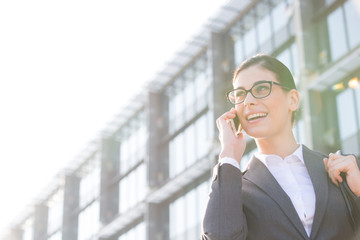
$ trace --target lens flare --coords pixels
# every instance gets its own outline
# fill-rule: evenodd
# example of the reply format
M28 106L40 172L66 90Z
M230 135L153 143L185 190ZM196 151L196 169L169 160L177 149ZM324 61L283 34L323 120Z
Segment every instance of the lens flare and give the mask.
M344 83L342 82L335 84L331 87L331 90L335 91L339 91L345 89Z
M353 77L355 78L350 79L348 83L348 86L353 89L355 89L359 88L359 78L357 77Z

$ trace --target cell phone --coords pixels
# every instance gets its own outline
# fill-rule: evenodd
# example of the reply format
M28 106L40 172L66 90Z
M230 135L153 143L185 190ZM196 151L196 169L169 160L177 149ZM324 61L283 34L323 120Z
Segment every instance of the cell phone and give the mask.
M234 134L237 135L242 131L242 130L239 118L238 119L238 115L237 117L236 115L234 119L229 119L228 122L233 130Z

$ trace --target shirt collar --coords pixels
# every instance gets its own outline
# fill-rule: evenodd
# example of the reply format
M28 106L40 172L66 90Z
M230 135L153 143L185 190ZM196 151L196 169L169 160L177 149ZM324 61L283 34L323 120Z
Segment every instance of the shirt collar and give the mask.
M254 154L257 159L258 159L267 166L267 164L266 159L273 158L277 158L281 159L281 157L277 155L271 154L263 154L258 152ZM291 154L290 155L285 157L285 158L294 157L298 158L304 165L303 150L302 144L300 144L298 148ZM283 158L282 160L284 160Z

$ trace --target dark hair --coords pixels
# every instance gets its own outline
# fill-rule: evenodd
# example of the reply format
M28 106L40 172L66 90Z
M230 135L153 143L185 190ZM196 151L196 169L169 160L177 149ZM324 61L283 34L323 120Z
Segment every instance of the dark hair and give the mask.
M256 55L251 57L242 62L239 67L235 70L233 78L233 83L235 82L236 78L240 72L252 66L259 66L270 71L274 73L278 81L283 85L289 88L290 89L295 89L296 91L296 86L292 75L289 69L281 62L277 59L271 56L263 54L258 54ZM294 123L295 121L296 115L296 111L292 112L292 117L291 122Z

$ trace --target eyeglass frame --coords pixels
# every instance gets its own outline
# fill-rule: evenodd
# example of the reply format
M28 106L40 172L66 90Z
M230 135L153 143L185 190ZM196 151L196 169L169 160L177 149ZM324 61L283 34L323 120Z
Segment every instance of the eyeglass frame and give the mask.
M271 94L272 90L272 88L273 84L279 86L288 90L290 90L293 88L290 88L284 85L274 81L261 80L256 82L255 82L252 87L248 90L244 89L246 88L241 87L228 91L226 94L227 99L230 103L235 105L240 104L244 102L249 92L250 92L253 97L257 99L262 99L267 97ZM257 97L253 95L252 89L256 86L263 83L269 83L270 85L270 89L269 93L265 96L261 97ZM232 102L229 97L230 93L240 89L245 91L245 98L241 102L235 103Z

